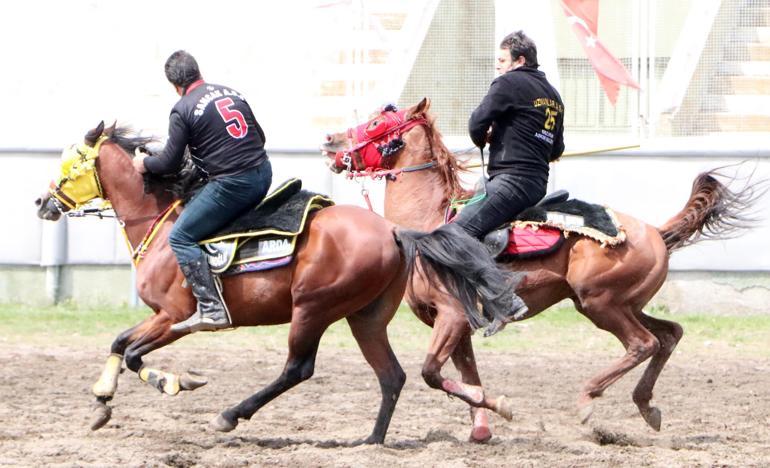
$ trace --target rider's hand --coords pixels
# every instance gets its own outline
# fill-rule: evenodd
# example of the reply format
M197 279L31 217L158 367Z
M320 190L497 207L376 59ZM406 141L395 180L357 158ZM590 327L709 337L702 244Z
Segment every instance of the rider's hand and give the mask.
M138 148L135 149L135 155L132 160L133 165L136 171L143 175L146 171L144 163L144 159L149 156Z

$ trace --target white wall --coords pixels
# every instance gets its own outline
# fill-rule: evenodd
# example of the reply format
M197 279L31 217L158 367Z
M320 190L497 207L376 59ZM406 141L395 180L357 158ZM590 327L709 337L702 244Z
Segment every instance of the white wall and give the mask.
M605 204L656 226L660 225L680 210L689 196L693 179L699 172L740 162L742 158L715 158L678 156L667 158L616 154L611 156L569 157L553 166L551 189L563 188L569 190L573 196L595 203ZM46 187L58 168L58 156L51 154L0 154L0 167L12 167L13 176L0 185L0 200L10 201L4 209L4 228L0 232L0 264L39 264L41 256L42 232L45 223L37 218L33 201ZM671 266L676 270L770 270L770 252L766 247L770 232L770 205L765 198L759 202L757 216L764 224L740 238L726 241L707 242L686 248L673 255ZM307 189L330 195L339 203L365 206L358 184L328 171L321 155L312 153L294 154L271 152L275 185L290 177L300 177ZM127 249L114 220L78 219L67 219L68 243L67 264L107 264L128 262ZM755 170L754 179L770 179L770 158L753 158L739 168L724 169L726 173L745 173ZM384 183L367 181L366 185L376 210L381 213Z

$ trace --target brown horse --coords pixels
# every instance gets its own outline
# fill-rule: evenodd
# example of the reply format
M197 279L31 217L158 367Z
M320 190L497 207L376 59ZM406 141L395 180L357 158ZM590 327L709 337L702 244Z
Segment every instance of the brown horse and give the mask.
M650 404L654 383L684 332L679 324L645 315L643 308L666 280L670 253L676 249L704 238L718 239L746 226L747 219L740 214L756 199L750 187L739 193L732 192L707 172L695 178L691 196L683 209L659 229L625 214L616 213L627 237L626 242L614 248L603 248L593 239L571 235L558 250L551 255L506 263L505 268L525 274L515 290L529 306L529 313L519 319L529 318L564 299L571 299L577 309L598 327L615 335L626 349L626 354L586 382L578 396L579 419L585 423L592 414L594 400L623 375L650 357L651 361L633 392L633 399L645 421L656 430L660 430L661 412ZM463 167L447 149L428 112L429 101L424 99L399 116L385 110L357 129L329 135L321 150L331 158L330 167L336 172L346 169L374 171L386 178L384 215L399 226L422 230L434 229L443 223L445 211L451 199L467 198L469 193L463 191L458 176ZM423 376L428 385L458 397L472 405L472 440L485 441L491 436L486 416L481 408L489 408L510 420L514 408L502 397L494 398L483 391L476 368L470 336L472 331L456 302L428 286L424 277L417 277L407 299L415 314L434 329L430 346L423 368ZM440 371L450 356L462 376L462 383L442 377ZM378 148L385 157L372 157L372 148Z
M223 278L224 295L235 327L290 323L288 359L281 375L259 392L221 413L211 424L218 431L230 431L236 427L239 419L249 419L260 408L282 393L312 376L320 338L330 324L345 317L360 348L379 380L382 396L375 427L365 442L382 444L405 377L389 343L386 328L403 297L406 280L419 255L421 268L434 269L441 275L448 275L461 290L452 290L469 299L465 306L476 308L476 287L480 285L482 302L487 301L483 293L501 294L504 290L488 290L477 280L485 271L464 268L467 279L431 255L445 247L444 258L467 265L475 260L451 252L467 250L463 238L442 238L437 244L437 236L397 230L393 224L364 209L350 206L332 206L313 213L298 241L294 259L285 267ZM124 230L132 253L143 252L143 259L137 266L137 284L140 297L155 312L144 321L119 335L112 345L110 357L93 391L97 398L97 416L91 428L97 429L109 420L112 411L106 404L114 395L123 357L128 369L138 373L141 380L168 394L175 395L181 390L192 390L206 383L201 377L187 373L179 375L144 366L143 356L180 338L187 333L171 331L171 325L187 318L195 308L193 295L183 285L183 277L167 242L169 232L180 211L165 185L148 186L145 191L143 177L132 168L130 153L149 140L129 137L125 131L112 127L105 130L103 122L85 136L85 141L62 165L62 177L49 193L37 200L41 219L57 220L62 212L96 198L108 199ZM481 270L492 268L490 279L496 281L495 271L502 273L493 262L474 262Z

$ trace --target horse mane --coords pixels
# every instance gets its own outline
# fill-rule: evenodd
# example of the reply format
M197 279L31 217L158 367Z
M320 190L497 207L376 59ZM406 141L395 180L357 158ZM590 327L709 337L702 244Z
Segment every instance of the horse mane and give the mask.
M459 173L468 171L465 161L461 161L448 149L444 143L440 132L435 125L435 116L429 113L425 113L425 118L429 125L425 126L433 157L437 163L437 168L444 183L445 191L445 196L447 200L463 198L470 192L463 188L460 180Z
M205 177L193 162L188 149L186 148L181 169L174 174L160 175L144 173L144 192L148 194L164 195L187 202L205 182ZM155 154L159 151L153 151L147 148L149 144L159 142L158 138L154 136L144 136L138 135L129 127L117 127L108 140L122 148L131 158L137 148L151 155Z

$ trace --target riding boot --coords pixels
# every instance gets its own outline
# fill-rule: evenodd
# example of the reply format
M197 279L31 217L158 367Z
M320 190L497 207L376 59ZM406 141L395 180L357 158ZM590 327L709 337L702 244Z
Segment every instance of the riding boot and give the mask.
M515 292L511 292L511 306L508 315L502 319L494 318L487 327L483 337L491 336L503 329L507 324L515 320L519 320L526 315L529 311L528 307L524 302ZM457 223L450 223L442 226L438 229L455 235L469 235L462 226ZM482 315L487 316L488 321L490 318L482 309Z
M528 307L520 297L516 294L512 292L512 302L511 313L502 319L496 318L488 325L484 333L484 337L488 337L493 335L503 329L506 325L512 321L522 319L529 311Z
M172 326L171 330L177 332L185 331L191 333L199 331L214 331L231 327L230 316L221 294L220 286L210 271L207 261L203 260L198 260L188 263L180 264L181 269L197 301L196 312L189 318Z

